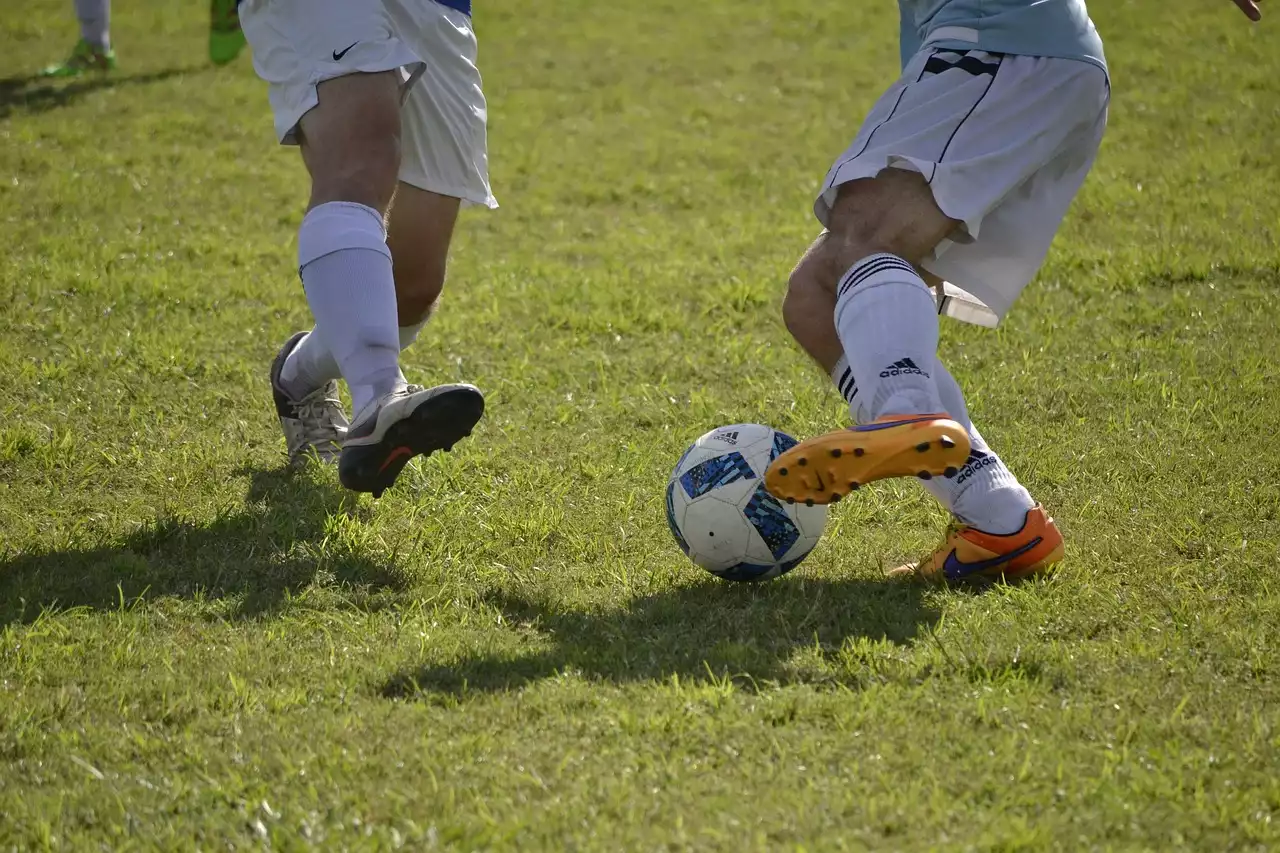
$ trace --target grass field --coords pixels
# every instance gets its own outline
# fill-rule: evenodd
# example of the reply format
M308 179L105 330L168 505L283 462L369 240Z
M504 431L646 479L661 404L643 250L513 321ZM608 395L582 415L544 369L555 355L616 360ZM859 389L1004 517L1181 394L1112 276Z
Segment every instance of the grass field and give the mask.
M946 519L913 483L882 485L840 505L815 556L785 579L750 588L719 582L687 563L664 528L661 485L691 439L717 424L756 420L805 436L843 421L838 396L787 339L777 309L788 269L816 231L808 211L814 187L897 67L892 3L806 2L480 2L476 16L491 113L492 171L502 210L463 217L445 306L407 358L411 379L433 383L465 378L489 392L489 417L453 455L428 459L378 502L343 495L330 471L289 477L264 375L278 344L309 321L293 262L306 185L297 154L274 147L265 93L246 60L217 71L204 63L205 6L171 0L120 2L113 31L122 66L114 78L48 86L24 75L62 54L75 36L69 2L41 0L6 10L0 86L0 761L0 849L368 848L565 850L1271 849L1280 844L1280 465L1276 450L1280 333L1272 307L1280 280L1280 20L1253 27L1225 0L1095 3L1114 69L1115 103L1105 149L1042 274L998 332L946 324L943 351L985 433L1062 524L1071 550L1052 581L976 594L885 584L881 569L932 547Z

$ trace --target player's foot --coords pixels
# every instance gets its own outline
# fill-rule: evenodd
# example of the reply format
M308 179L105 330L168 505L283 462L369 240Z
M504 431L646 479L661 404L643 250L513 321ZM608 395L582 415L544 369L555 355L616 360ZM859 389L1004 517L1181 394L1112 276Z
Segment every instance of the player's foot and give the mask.
M885 478L911 476L927 479L940 475L954 476L965 463L970 450L970 440L964 427L943 413L909 416L887 416L869 424L836 431L800 443L776 458L766 471L765 484L770 493L791 503L800 502L810 505L831 504L865 484Z
M956 521L949 527L944 545L923 562L898 567L888 573L890 577L914 577L939 583L1002 579L1013 581L1046 572L1064 557L1063 538L1055 523L1042 506L1038 505L1027 512L1023 528L1014 534L1000 535L985 532Z
M236 59L246 45L246 40L240 25L238 14L239 0L211 0L209 51L210 60L216 65L225 65Z
M302 398L295 401L281 385L281 373L287 357L308 333L300 332L291 337L283 346L273 361L270 371L270 380L276 409L286 441L290 466L298 466L313 456L325 463L333 463L338 460L349 426L338 395L337 382L331 381Z
M387 395L365 406L355 418L347 434L339 464L339 478L344 487L359 492L370 492L376 497L393 484L408 461L418 455L428 455L438 450L449 451L458 440L469 435L484 412L484 397L478 389L468 384L450 384L427 389L414 384Z
M61 63L45 67L38 74L42 77L69 78L92 72L107 72L116 68L116 57L113 49L94 46L82 38L75 46L67 59Z

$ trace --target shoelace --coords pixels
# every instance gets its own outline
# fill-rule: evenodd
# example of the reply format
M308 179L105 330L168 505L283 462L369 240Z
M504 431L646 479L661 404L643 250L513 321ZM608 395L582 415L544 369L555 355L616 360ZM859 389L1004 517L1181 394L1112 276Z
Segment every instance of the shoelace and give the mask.
M317 399L309 397L293 405L295 418L301 423L303 436L307 443L312 445L332 441L335 433L339 435L345 434L347 428L340 407L340 400L326 395Z

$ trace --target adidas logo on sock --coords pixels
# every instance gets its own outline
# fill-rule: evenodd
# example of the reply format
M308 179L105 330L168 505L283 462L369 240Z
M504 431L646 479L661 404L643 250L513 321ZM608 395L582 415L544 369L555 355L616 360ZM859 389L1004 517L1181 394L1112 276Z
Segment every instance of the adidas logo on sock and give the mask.
M993 455L972 449L964 466L954 480L958 486L986 468L996 463L998 459Z
M880 378L884 379L896 376L913 374L925 377L926 379L931 378L929 374L918 367L914 361L910 358L906 358L893 363L880 373Z
M725 432L718 433L713 437L716 439L732 446L737 444L739 439L739 431L727 431Z

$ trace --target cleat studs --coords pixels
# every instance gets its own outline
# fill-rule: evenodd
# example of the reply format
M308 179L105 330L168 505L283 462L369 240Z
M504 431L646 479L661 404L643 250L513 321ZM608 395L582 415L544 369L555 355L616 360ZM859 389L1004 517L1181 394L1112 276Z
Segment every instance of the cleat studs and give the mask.
M939 440L939 445L945 449L953 449L956 445L954 441L950 437L942 436Z
M860 484L856 481L852 481L849 483L850 491L855 491L860 488Z
M789 497L785 499L788 505L794 505L797 501L793 498Z
M814 507L815 503L813 499L805 499L805 506L810 508Z
M855 457L861 457L865 454L865 450L862 448L855 448L854 453Z
M916 450L921 453L929 452L930 447L930 442L924 442L916 445Z
M797 464L802 467L807 465L807 458L802 457L797 460Z
M838 503L842 499L842 495L837 492L832 492L831 497L831 503Z
M831 450L830 454L832 458L840 458L842 455L842 450L838 448Z
M944 472L944 476L948 478L954 478L958 474L958 470L955 466L951 466L946 468Z
M789 472L787 468L779 468L779 475L784 477L788 476Z
M927 481L932 479L932 474L927 471L920 471L917 476L922 480Z

